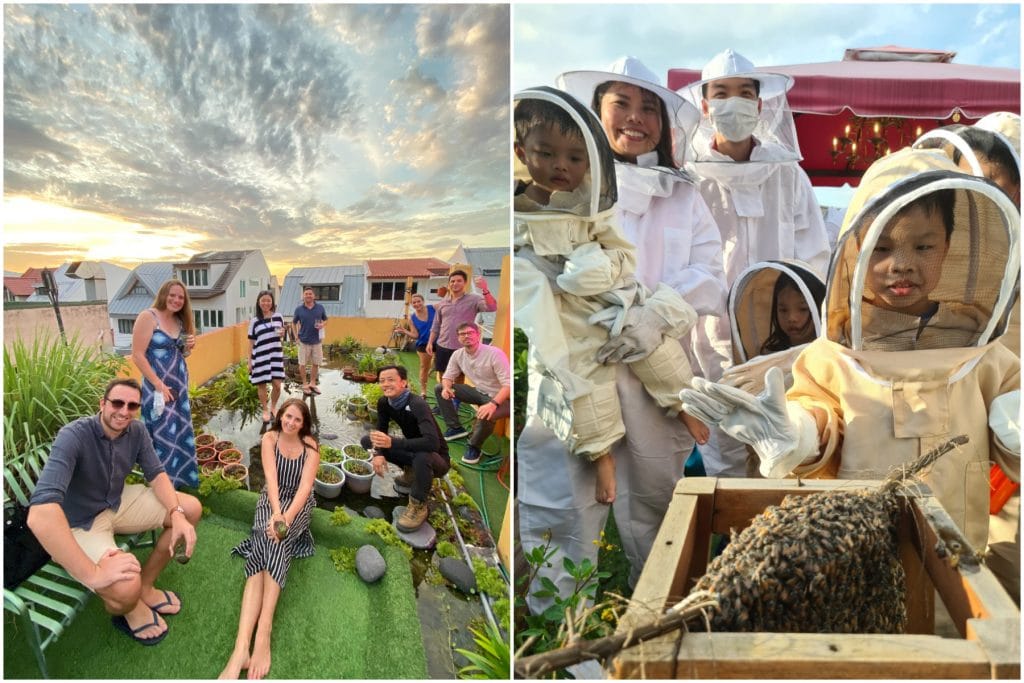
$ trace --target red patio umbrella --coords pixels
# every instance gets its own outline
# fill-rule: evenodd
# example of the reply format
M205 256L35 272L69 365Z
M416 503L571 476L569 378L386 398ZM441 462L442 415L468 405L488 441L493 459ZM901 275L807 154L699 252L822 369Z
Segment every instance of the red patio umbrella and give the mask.
M977 66L950 63L955 53L888 46L847 50L843 61L766 67L757 70L791 75L796 82L788 94L803 158L801 164L815 186L856 186L865 170L876 157L909 145L923 132L952 123L971 123L993 111L1020 112L1020 72L1016 69ZM699 70L676 68L668 71L668 87L674 90L701 79Z

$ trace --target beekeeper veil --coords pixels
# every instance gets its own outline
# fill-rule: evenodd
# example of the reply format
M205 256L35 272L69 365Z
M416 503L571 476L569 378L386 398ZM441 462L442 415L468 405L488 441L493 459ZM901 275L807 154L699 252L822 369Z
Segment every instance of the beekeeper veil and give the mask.
M932 130L921 136L912 146L917 149L938 149L944 152L963 170L976 176L991 179L1019 203L1019 196L1021 169L1019 153L1010 139L998 131L979 126L952 125Z
M630 182L650 183L650 188L639 187L635 188L650 195L664 194L664 189L671 183L688 177L679 168L685 159L688 143L685 131L696 125L700 112L691 104L674 92L662 86L657 76L635 57L622 57L614 62L606 71L570 71L557 76L556 84L590 107L600 119L601 98L608 85L617 82L629 84L654 94L663 104L661 137L654 151L636 156L636 167L650 169L651 173L630 174Z
M1019 212L1004 192L988 180L964 174L944 153L934 150L905 149L876 161L865 174L851 202L829 269L826 299L826 333L829 339L855 350L897 351L982 346L1000 335L1005 328L1007 312L1015 297L1020 267L1019 242Z
M757 163L787 161L799 161L801 158L795 127L786 94L793 84L793 79L787 75L758 71L750 61L730 48L712 58L701 72L702 79L679 90L685 99L703 113L695 129L689 132L691 143L686 160L698 163L732 162L712 153L716 131L729 139L737 137L745 140L745 132L753 136L761 148L756 156L761 157L745 163ZM754 101L735 97L715 101L705 97L704 92L713 82L729 78L751 79L756 82L761 105L759 114Z
M781 351L790 346L806 343L817 337L821 329L821 306L823 302L825 285L809 266L796 260L780 260L755 263L742 272L731 287L728 301L734 364L744 363L759 355ZM781 291L791 288L808 311L808 338L790 338L778 323L777 310Z

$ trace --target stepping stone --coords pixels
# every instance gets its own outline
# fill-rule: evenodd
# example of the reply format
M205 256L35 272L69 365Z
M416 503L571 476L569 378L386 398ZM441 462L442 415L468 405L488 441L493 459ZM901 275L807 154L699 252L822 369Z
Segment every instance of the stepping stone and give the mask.
M431 549L435 546L437 538L436 532L428 522L424 522L416 531L409 533L399 530L396 523L398 519L405 510L405 506L398 506L393 510L392 519L394 528L399 538L407 543L415 549Z
M371 505L364 507L363 516L367 518L374 519L385 519L386 517L384 512L378 507Z
M450 557L440 558L439 565L439 569L442 576L455 586L457 589L466 594L475 594L477 591L477 585L475 576L472 569L462 560Z
M338 437L338 435L333 433L321 433L319 437L323 440L336 440Z
M385 560L379 551L373 545L364 545L356 552L355 562L357 573L364 582L369 583L374 583L382 577L387 569Z

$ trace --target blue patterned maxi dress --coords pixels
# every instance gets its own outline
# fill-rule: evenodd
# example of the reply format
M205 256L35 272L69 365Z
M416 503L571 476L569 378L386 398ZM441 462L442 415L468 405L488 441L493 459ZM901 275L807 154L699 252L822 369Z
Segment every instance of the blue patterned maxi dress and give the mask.
M176 397L174 401L168 402L159 418L153 415L154 386L145 378L142 387L142 417L152 439L156 454L175 487L198 487L198 471L188 389L188 373L186 363L177 342L183 333L179 330L179 337L171 337L161 329L158 322L145 353L146 358L155 373L167 386ZM156 318L156 314L150 308L149 313Z

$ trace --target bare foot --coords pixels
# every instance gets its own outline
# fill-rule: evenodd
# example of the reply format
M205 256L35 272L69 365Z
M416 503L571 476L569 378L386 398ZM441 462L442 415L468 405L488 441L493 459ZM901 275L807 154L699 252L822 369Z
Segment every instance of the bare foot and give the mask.
M144 603L162 615L174 615L180 612L182 607L181 601L177 594L172 591L166 591L155 587L151 587L146 591L141 596Z
M256 680L263 679L269 671L271 660L270 644L269 639L266 639L257 634L254 640L253 649L248 668L247 678L250 680Z
M686 427L690 434L700 446L707 443L710 435L710 430L702 421L684 411L680 411L677 417Z
M240 651L236 649L232 654L225 667L218 677L220 679L228 679L237 680L240 676L242 670L249 668L249 653L245 650Z
M593 463L596 467L596 487L595 498L597 502L611 504L615 499L616 492L615 463L613 457L610 452L593 461Z

